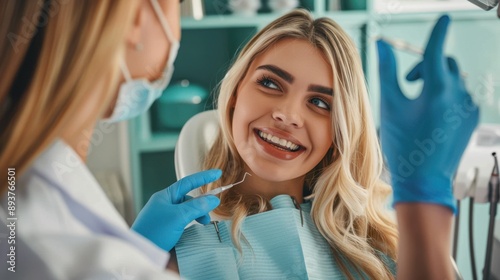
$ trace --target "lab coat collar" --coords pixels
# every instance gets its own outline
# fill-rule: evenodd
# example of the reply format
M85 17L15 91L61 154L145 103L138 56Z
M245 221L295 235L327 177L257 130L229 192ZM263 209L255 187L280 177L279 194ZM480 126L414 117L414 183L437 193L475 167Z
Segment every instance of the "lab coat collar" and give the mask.
M85 164L74 150L62 140L56 140L34 163L33 170L45 175L50 180L58 185L62 191L76 201L84 205L95 205L90 210L100 217L115 225L128 228L127 224L107 198L104 192Z
M39 157L32 165L31 170L46 181L62 195L72 214L92 231L101 234L109 235L124 240L142 251L152 261L163 268L168 260L168 253L158 247L142 236L132 231L108 199L104 192L85 164L76 153L74 150L61 140L57 140L44 152Z

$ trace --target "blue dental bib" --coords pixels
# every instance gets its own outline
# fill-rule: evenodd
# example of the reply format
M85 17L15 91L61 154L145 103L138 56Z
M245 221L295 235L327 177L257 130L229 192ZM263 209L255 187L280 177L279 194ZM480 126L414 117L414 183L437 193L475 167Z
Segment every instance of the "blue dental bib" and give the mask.
M176 251L180 274L185 279L330 279L346 279L328 243L319 232L310 216L311 202L302 203L297 210L292 199L289 195L278 195L271 200L272 210L247 217L242 224L243 237L241 243L243 254L240 254L231 241L231 221L223 221L217 222L217 228L214 224L204 225L194 225L186 229L176 247ZM384 255L383 260L390 264L391 270L395 273L395 263Z

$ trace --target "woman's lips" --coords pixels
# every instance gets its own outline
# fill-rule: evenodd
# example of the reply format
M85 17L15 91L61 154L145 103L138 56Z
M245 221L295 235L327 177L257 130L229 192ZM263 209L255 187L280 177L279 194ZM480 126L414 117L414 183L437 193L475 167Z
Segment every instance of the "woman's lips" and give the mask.
M297 157L305 151L305 147L301 146L299 141L291 137L268 130L264 129L254 129L254 134L258 142L265 152L276 158L285 160L289 160L293 159Z

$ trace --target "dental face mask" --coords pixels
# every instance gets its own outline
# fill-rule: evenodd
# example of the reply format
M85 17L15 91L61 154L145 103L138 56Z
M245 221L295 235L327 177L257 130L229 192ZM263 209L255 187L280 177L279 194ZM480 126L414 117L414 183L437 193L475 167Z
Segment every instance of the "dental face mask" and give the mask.
M168 85L172 76L174 69L174 62L178 52L179 46L179 42L176 40L160 7L157 0L151 0L152 5L166 35L170 43L170 50L168 60L160 78L154 81L150 82L146 78L132 79L129 70L124 60L121 64L121 69L126 81L120 87L117 100L112 115L108 118L104 119L104 121L113 123L134 118L148 111L154 101L160 97L162 93Z

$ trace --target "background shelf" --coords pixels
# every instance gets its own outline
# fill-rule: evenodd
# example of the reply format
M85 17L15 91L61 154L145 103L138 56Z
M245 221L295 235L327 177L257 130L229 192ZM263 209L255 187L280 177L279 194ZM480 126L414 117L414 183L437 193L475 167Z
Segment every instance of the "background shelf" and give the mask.
M148 152L165 151L174 150L179 134L178 132L165 132L163 133L155 133L148 139L140 142L139 148L140 152Z

